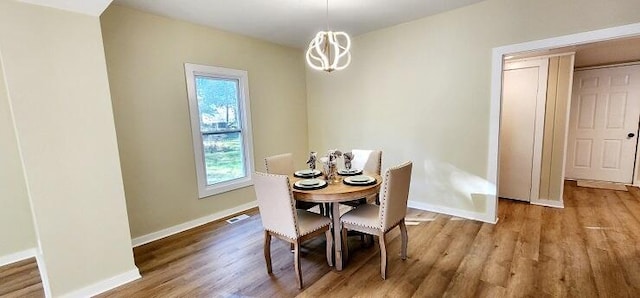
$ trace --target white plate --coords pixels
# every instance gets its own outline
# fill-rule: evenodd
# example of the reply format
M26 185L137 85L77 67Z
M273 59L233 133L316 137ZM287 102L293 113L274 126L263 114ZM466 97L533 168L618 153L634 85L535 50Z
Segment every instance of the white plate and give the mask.
M316 179L307 179L303 180L300 180L299 183L300 185L305 186L315 186L320 185L321 181L322 180Z
M349 183L356 184L364 184L369 183L375 180L374 178L369 176L360 175L358 176L354 176L343 179Z
M353 174L358 173L362 171L361 169L341 169L337 172L339 172L339 174Z
M321 172L319 170L315 169L314 170L308 169L304 169L302 170L296 171L294 174L298 176L312 176L319 175Z
M325 180L317 179L306 179L295 182L295 186L299 187L300 188L313 188L325 186L326 182Z

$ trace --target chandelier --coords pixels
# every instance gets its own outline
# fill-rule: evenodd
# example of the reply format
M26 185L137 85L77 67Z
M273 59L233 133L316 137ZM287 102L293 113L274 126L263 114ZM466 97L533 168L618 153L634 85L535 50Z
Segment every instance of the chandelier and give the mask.
M326 2L326 9L327 31L319 31L313 39L312 39L306 52L306 59L309 66L314 69L330 72L336 70L341 70L346 68L351 62L351 56L349 51L351 46L351 42L349 36L344 32L334 32L328 30L328 0Z

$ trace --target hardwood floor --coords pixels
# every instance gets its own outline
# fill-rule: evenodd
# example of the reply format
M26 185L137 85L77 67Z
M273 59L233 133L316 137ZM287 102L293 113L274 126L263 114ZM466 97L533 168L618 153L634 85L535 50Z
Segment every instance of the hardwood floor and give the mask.
M35 258L31 258L26 260L20 261L6 266L0 267L0 297L44 297L44 293L38 269Z
M276 240L272 242L273 276L267 275L262 251L263 235L257 210L250 212L250 218L231 225L221 222L212 223L134 249L135 260L144 278L103 294L99 297L226 297L230 296L271 297L314 297L318 296L339 297L413 297L640 297L640 189L629 187L629 192L576 187L575 182L567 182L565 189L565 209L556 209L505 200L499 202L499 224L493 225L415 210L410 211L407 225L409 237L408 260L400 260L400 238L397 230L389 234L388 248L389 256L387 280L381 280L379 271L380 258L377 244L362 249L358 237L350 237L350 259L342 272L336 272L326 265L324 241L316 238L304 245L301 263L305 288L297 290L292 257L288 244ZM20 297L24 296L11 291L22 287L22 282L5 268L0 269L0 296ZM33 278L27 271L22 271L26 279Z

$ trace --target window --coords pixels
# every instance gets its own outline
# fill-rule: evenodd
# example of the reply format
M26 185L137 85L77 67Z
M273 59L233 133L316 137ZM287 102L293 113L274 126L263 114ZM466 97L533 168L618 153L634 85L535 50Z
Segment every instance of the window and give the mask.
M246 71L185 63L185 70L189 103L199 194L201 198L247 186L252 185L251 176L253 169L252 142L248 88L248 75Z

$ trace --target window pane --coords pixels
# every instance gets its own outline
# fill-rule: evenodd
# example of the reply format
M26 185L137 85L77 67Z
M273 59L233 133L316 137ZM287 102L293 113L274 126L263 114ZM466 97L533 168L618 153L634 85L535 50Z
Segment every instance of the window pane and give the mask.
M198 197L202 198L252 185L251 173L253 169L253 155L250 115L250 101L248 91L248 71L185 63L185 72L190 115L194 154L198 186Z
M201 76L195 77L200 119L200 129L203 135L203 144L207 185L223 182L239 178L245 177L245 168L243 154L242 137L240 131L238 91L239 84L238 80L234 80Z
M241 129L238 114L239 110L238 97L238 80L225 79L202 76L196 76L196 91L200 116L201 132L212 132L232 130Z
M217 183L244 177L245 175L245 169L243 153L242 138L241 133L224 133L222 134L203 134L203 143L207 181L207 185L211 185Z

